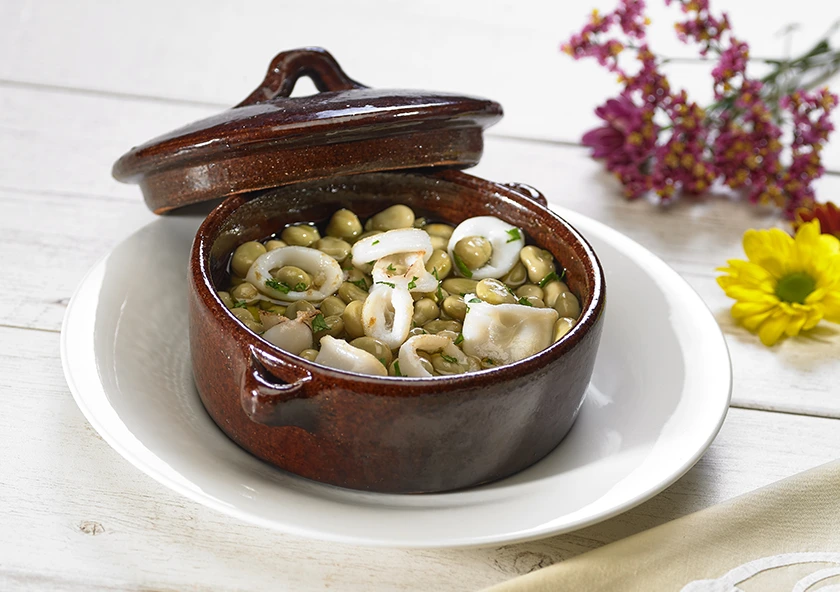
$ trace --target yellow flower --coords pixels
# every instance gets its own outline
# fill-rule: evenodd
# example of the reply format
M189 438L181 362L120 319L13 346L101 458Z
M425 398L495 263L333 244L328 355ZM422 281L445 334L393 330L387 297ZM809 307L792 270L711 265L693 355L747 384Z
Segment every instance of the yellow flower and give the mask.
M732 316L749 331L757 333L764 345L771 346L785 335L794 336L817 325L822 319L840 324L840 240L829 234L820 234L819 219L801 225L794 238L780 229L760 230L746 230L742 245L749 261L728 260L729 267L719 268L725 275L716 279L728 296L736 300L731 310Z

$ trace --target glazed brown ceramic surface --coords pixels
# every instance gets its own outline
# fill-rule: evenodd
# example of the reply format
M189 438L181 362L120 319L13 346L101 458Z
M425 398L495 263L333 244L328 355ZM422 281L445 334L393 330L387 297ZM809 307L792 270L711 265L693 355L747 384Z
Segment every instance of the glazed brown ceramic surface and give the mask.
M269 188L301 181L355 173L435 167L464 168L478 163L483 149L482 131L502 118L502 107L493 101L451 94L422 91L370 89L350 79L328 52L317 47L283 52L274 59L262 84L244 101L232 109L166 134L130 150L114 164L113 174L119 181L139 183L149 208L160 214L182 206L237 193ZM310 97L289 97L300 76L309 76L321 92Z
M255 455L283 469L311 479L345 487L384 492L430 492L457 489L506 477L536 462L558 445L574 423L592 372L600 336L605 294L603 274L591 248L573 228L538 203L542 196L525 186L496 184L454 170L430 175L403 173L373 173L301 183L254 194L232 196L209 215L197 234L191 259L190 327L193 368L200 396L212 418L234 441ZM228 257L241 242L266 238L289 223L326 220L337 208L346 207L365 217L396 203L405 203L422 215L456 224L471 216L494 215L522 228L535 243L549 249L568 272L568 285L580 298L583 311L578 323L563 340L534 356L511 365L458 376L429 379L374 378L326 368L281 351L242 326L216 296L217 287L225 286Z

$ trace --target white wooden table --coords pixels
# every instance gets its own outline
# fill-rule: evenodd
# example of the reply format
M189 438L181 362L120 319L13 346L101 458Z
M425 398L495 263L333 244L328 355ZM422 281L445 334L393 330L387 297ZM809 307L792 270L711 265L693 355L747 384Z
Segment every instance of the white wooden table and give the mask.
M623 202L613 180L574 143L595 121L591 108L615 89L613 80L589 64L574 64L557 53L558 42L581 24L589 7L565 2L435 2L354 4L332 0L315 4L268 1L118 3L3 0L0 9L0 325L0 590L461 590L476 589L567 558L767 484L837 457L840 449L840 330L827 326L770 350L730 321L727 300L716 286L714 268L740 253L742 231L778 222L772 213L712 197L659 210L645 202ZM508 115L492 132L476 174L499 181L524 181L541 189L550 199L615 227L666 259L702 295L726 332L735 374L733 406L720 435L702 460L670 489L626 514L578 532L525 544L464 551L375 550L315 542L253 527L188 501L138 471L104 443L78 411L63 378L58 350L60 324L68 299L86 270L114 245L153 219L135 186L121 186L109 177L110 163L132 145L239 101L258 83L270 58L281 49L318 44L328 47L353 77L370 85L433 88L483 95L502 101ZM802 22L793 47L802 49L828 22L823 13L830 2L774 2L756 20L746 3L732 3L734 25L761 55L778 54L782 43L771 35L788 22ZM711 66L690 63L673 68L674 81L703 93L697 81ZM828 176L818 184L822 198L840 197L840 177ZM655 41L671 56L688 51L658 32ZM840 139L825 152L828 167L840 171ZM655 20L676 14L652 3Z

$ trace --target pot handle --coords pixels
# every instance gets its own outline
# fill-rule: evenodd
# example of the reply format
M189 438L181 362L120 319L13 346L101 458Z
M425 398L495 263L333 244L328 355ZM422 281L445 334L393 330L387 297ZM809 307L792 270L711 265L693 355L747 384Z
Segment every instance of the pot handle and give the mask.
M257 423L269 426L295 426L311 431L315 417L313 401L310 399L312 376L307 370L290 364L252 345L247 350L247 362L241 385L240 395L242 408L251 420Z
M244 100L235 107L241 107L265 102L278 97L289 97L298 79L302 76L308 76L320 92L368 88L346 75L333 56L321 47L307 47L283 52L275 56L262 83Z
M529 185L512 181L511 183L500 183L504 186L515 191L519 194L531 200L544 207L548 208L548 203L546 198L540 191Z

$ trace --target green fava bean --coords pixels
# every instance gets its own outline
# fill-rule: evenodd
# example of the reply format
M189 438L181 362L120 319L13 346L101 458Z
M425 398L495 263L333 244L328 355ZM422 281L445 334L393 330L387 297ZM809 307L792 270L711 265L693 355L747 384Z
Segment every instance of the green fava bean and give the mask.
M506 285L500 281L495 279L488 278L480 280L476 287L475 293L478 298L490 304L511 304L517 301L516 297L511 293Z
M327 326L317 331L313 331L313 339L316 343L320 343L320 341L324 336L329 335L338 338L344 331L344 322L341 316L337 315L330 316L323 317L323 324Z
M437 236L448 240L451 236L455 228L447 224L437 223L433 223L425 226L424 230L431 236Z
M343 282L338 290L338 295L341 300L348 304L354 301L363 301L367 299L368 293L367 291L352 283L348 282Z
M437 279L442 281L449 275L452 269L452 262L449 255L445 249L435 249L425 267L428 272L436 276Z
M444 330L456 333L460 333L462 329L462 325L460 322L453 320L432 320L421 327L428 333L436 334Z
M370 353L387 367L391 364L393 357L391 350L382 342L374 338L365 336L354 339L348 343L353 346Z
M324 237L313 243L312 247L328 255L334 259L339 263L341 263L349 256L351 249L351 245L344 240L332 237Z
M522 286L521 286L515 290L516 296L520 298L531 297L539 298L540 299L544 299L544 293L543 289L538 286L534 284L527 284Z
M475 292L478 281L465 278L450 278L442 281L442 288L451 294L458 295L462 295Z
M415 219L415 213L407 206L399 204L390 207L380 212L371 218L366 226L366 230L374 230L385 231L404 228L409 228L413 227Z
M231 289L230 294L235 302L245 302L249 304L256 302L259 296L259 291L254 285L248 282L244 282Z
M538 284L551 273L555 271L555 265L551 253L547 251L531 245L522 248L520 252L520 260L527 270L529 280L533 283Z
M355 300L348 303L344 311L341 316L345 326L345 331L351 339L359 338L364 336L364 326L362 318L362 311L364 302L360 300Z
M467 369L456 362L458 361L448 356L444 357L441 353L436 353L431 356L431 362L437 374L442 375L452 375L464 373Z
M570 292L563 292L558 297L554 304L553 308L559 313L561 317L567 317L577 319L580 315L581 311L580 304L576 296Z
M317 229L313 226L304 224L290 226L285 228L281 234L281 239L290 245L297 246L310 246L321 238Z
M438 305L431 298L423 298L415 302L413 320L415 326L422 326L438 317L440 313Z
M265 247L267 251L271 251L288 246L285 242L281 240L277 240L273 239L266 242Z
M560 317L555 323L553 331L553 342L557 342L571 330L575 323L575 319L564 317Z
M452 295L444 299L442 307L444 312L451 318L463 322L466 315L467 307L463 297L464 296Z
M301 357L313 363L319 354L318 350L312 349L306 349L297 354Z
M322 301L320 307L320 311L326 316L341 315L344 311L346 307L345 303L339 298L335 296L329 296Z
M288 305L284 314L288 318L292 320L297 319L298 313L310 313L316 310L315 306L311 303L304 300L300 300Z
M492 245L487 238L479 236L472 236L463 238L456 243L453 249L453 252L470 270L479 269L488 263L493 253Z
M358 217L355 213L347 209L339 209L331 218L326 229L326 235L351 242L361 235L363 231L362 225Z
M232 309L235 303L229 292L225 291L219 291L218 295L220 299L227 308Z
M265 246L258 242L254 241L250 241L238 246L233 255L231 262L231 268L235 274L241 277L245 277L254 261L261 255L266 252Z
M278 281L288 286L292 291L299 292L303 292L309 289L312 284L312 278L307 272L295 266L285 266L272 272L273 277Z

